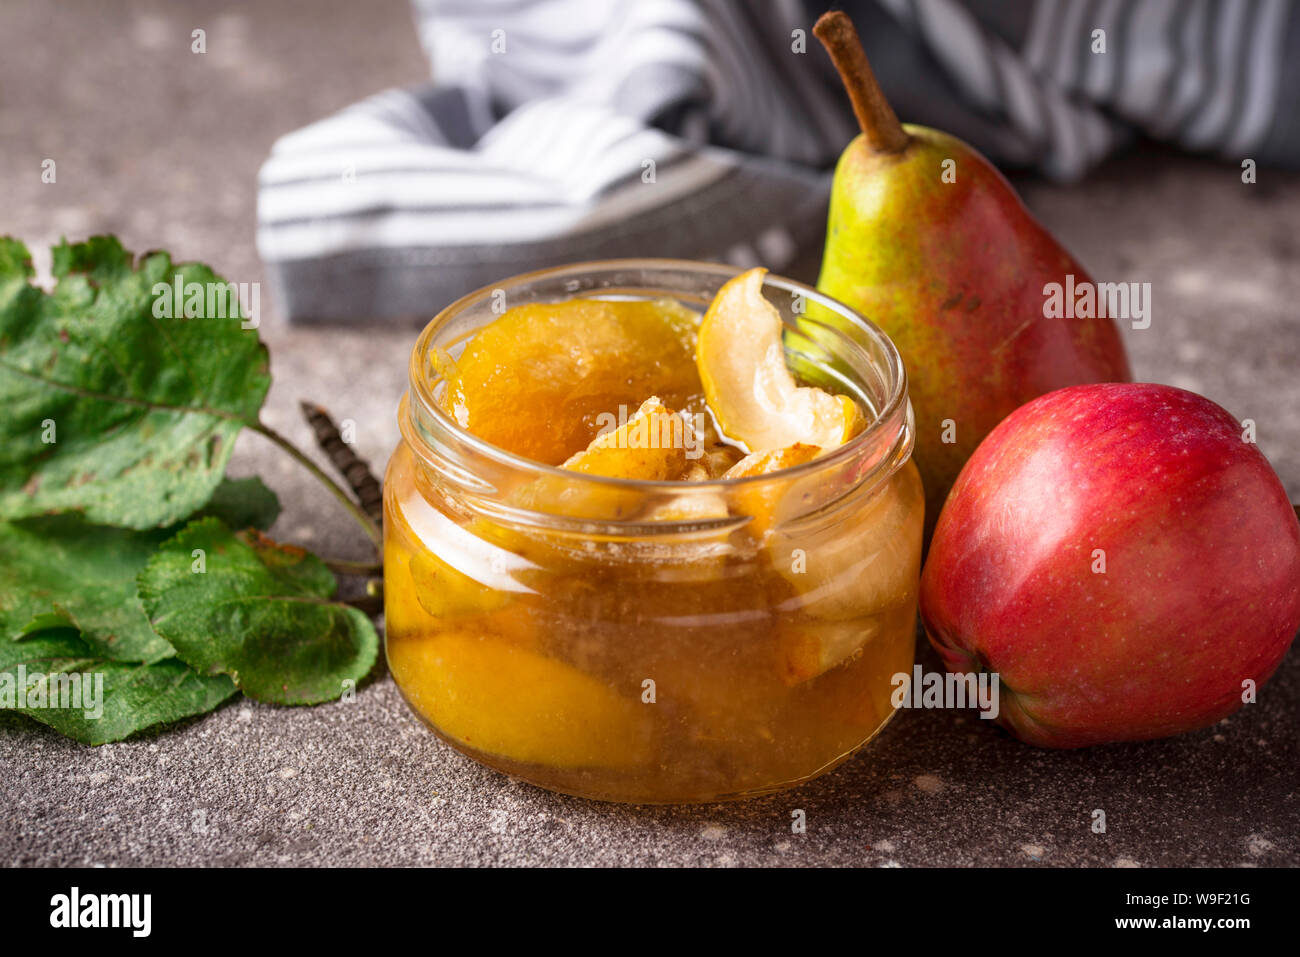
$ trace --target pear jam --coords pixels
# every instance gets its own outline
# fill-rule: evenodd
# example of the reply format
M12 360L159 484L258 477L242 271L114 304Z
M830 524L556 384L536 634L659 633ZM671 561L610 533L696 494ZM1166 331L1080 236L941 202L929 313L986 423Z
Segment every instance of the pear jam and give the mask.
M413 353L411 387L398 413L404 437L390 460L384 484L386 643L390 671L411 708L446 742L484 764L552 790L598 799L645 803L713 801L764 793L803 782L848 758L892 717L896 675L911 674L923 514L921 481L910 459L911 427L898 354L878 330L814 291L754 270L734 277L722 267L659 260L587 264L523 277L462 299L429 324ZM796 294L813 298L806 316L782 315ZM844 336L844 316L817 319L832 309L848 314L858 332ZM511 307L497 315L490 296L503 288Z

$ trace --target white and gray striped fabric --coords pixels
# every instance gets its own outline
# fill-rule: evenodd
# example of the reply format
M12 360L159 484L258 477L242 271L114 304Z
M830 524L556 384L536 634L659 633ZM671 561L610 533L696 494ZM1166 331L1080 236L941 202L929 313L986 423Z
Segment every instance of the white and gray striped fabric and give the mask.
M825 5L792 0L415 0L416 23L433 66L433 82L412 89L387 91L277 141L260 174L258 243L282 311L294 321L426 318L459 294L514 273L573 260L631 256L706 258L781 268L820 240L833 161L856 131L846 98L810 27ZM861 0L840 5L854 17L880 81L902 119L950 130L1005 165L1031 166L1056 179L1074 179L1138 134L1231 158L1294 165L1300 156L1300 10L1286 0Z

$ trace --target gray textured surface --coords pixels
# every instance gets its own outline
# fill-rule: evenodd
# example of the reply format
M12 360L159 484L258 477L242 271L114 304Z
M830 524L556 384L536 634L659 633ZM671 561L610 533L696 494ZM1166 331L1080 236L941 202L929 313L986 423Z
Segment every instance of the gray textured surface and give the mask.
M1028 749L969 715L904 711L870 748L837 771L795 792L742 804L695 808L623 808L548 794L488 771L439 744L404 708L387 678L362 688L355 701L293 711L237 700L214 715L117 745L87 750L13 715L0 718L0 864L885 864L1300 865L1300 728L1300 654L1293 653L1256 704L1209 731L1162 742L1059 753ZM9 2L0 9L0 228L42 248L60 236L115 230L136 250L161 246L209 262L235 282L261 278L253 240L254 172L275 136L371 92L420 79L426 71L402 3L261 3L257 5ZM1125 333L1138 377L1194 388L1258 423L1259 441L1295 498L1300 498L1300 244L1300 183L1263 172L1260 184L1244 187L1233 167L1159 155L1118 160L1076 190L1024 183L1029 203L1099 277L1152 282L1156 309L1150 330ZM317 398L356 423L359 450L381 465L396 438L393 407L401 391L411 329L296 331L280 326L264 298L275 380L265 416L305 446L310 437L294 411L299 396ZM362 557L363 542L326 494L257 437L244 437L234 471L263 473L287 506L276 535L339 556ZM208 29L208 54L189 54L191 29ZM40 162L57 160L58 183L40 184ZM791 810L807 812L807 834L790 834ZM1107 833L1091 833L1091 811L1106 811Z

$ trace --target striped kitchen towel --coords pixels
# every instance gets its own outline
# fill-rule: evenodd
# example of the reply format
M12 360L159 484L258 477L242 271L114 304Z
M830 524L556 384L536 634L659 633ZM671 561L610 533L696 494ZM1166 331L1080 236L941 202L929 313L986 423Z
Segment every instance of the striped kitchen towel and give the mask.
M258 245L280 307L291 320L425 319L455 297L510 274L574 260L634 256L704 258L781 268L820 242L833 162L856 131L846 97L810 27L826 4L789 0L415 0L416 23L434 68L431 84L388 91L278 140L259 174ZM1033 167L1060 181L1074 179L1138 134L1231 158L1295 165L1300 156L1300 4L1273 0L862 0L847 3L883 87L902 119L947 129L1007 166Z

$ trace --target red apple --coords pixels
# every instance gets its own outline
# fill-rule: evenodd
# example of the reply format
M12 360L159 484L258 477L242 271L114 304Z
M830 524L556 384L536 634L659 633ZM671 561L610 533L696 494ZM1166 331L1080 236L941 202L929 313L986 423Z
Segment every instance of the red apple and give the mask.
M1017 409L987 436L961 472L940 516L922 577L920 608L929 638L953 673L985 670L1000 675L1000 722L1024 741L1041 746L1066 747L1161 737L1209 725L1241 707L1249 678L1257 688L1274 672L1300 626L1300 524L1278 477L1232 415L1202 396L1160 384L1109 384L1071 386L1040 397Z

